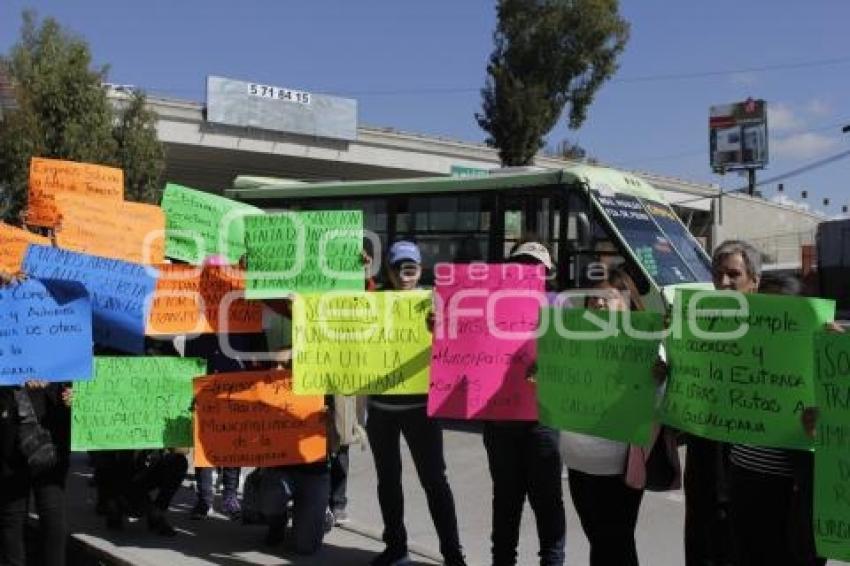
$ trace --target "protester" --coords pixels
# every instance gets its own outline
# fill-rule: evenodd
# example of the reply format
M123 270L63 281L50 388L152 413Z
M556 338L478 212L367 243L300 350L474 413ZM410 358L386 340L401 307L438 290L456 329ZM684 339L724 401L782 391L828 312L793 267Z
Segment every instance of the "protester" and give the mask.
M330 486L329 465L327 459L320 462L276 467L264 470L269 477L265 480L271 482L273 491L266 491L262 496L269 499L263 504L273 509L267 516L269 527L266 539L267 544L276 545L286 541L288 549L303 555L311 555L318 551L321 546L325 533L332 527L332 523L328 523L326 515ZM286 527L290 517L292 521L291 533L286 533Z
M628 485L624 476L629 452L628 444L578 433L564 431L561 436L568 472L570 493L583 528L590 545L589 566L637 566L639 562L634 537L643 490ZM632 279L624 270L615 268L607 270L606 278L594 286L594 293L587 297L586 306L592 309L614 311L643 310L644 306Z
M70 415L71 389L61 384L29 381L21 387L6 386L0 388L0 501L0 564L18 566L25 565L25 525L27 521L30 496L34 496L40 526L38 544L44 566L60 566L65 564L66 541L65 487L70 451Z
M685 544L686 566L724 566L734 564L729 504L730 498L727 473L728 467L728 445L690 435L687 439L687 447L684 486L686 506L685 521ZM749 243L730 239L720 244L713 254L712 263L713 280L716 289L749 293L757 291L761 275L761 254Z
M816 561L811 543L813 529L811 518L811 501L804 502L799 499L802 492L811 492L798 482L797 470L803 472L813 464L809 451L788 450L743 444L733 444L730 448L730 461L729 476L731 491L731 503L730 508L736 552L735 566L757 566L763 564L797 566L809 566ZM800 282L796 277L766 274L760 280L759 292L768 294L799 295L801 290ZM776 533L785 533L786 536L777 537Z
M362 398L338 395L327 396L330 422L328 438L329 450L330 482L329 508L332 515L333 523L338 526L349 522L347 507L347 484L349 469L349 454L351 446L360 444L365 441L365 431L362 426L365 421L365 404Z
M493 485L492 518L492 557L494 566L514 566L517 562L517 549L522 512L527 497L535 515L540 548L539 553L541 566L559 566L564 564L565 556L566 526L561 473L562 465L559 448L559 432L535 421L489 421L484 424L483 438ZM547 248L531 237L516 244L510 253L509 262L544 266L549 274L553 273L554 266Z
M439 422L428 418L426 412L426 395L375 395L369 397L368 406L367 433L374 459L378 483L377 490L384 526L383 539L387 548L371 562L372 566L390 566L408 563L407 533L404 524L404 504L400 446L401 434L405 436L419 478L426 495L430 512L440 543L440 551L447 566L460 566L465 564L460 543L453 495L445 473L442 429ZM386 274L390 290L407 291L416 289L422 273L422 258L418 246L410 241L399 241L392 245L387 255Z

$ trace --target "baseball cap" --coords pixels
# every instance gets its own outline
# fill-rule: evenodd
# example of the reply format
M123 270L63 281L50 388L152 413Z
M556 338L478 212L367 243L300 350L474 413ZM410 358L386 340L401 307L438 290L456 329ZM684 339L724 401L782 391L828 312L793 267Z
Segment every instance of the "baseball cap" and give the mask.
M545 266L549 270L553 269L553 263L548 249L543 245L537 242L524 242L518 246L510 255L510 258L525 257L530 257L535 259Z
M390 265L393 265L406 260L421 264L422 260L419 248L415 243L408 241L398 241L392 245L388 253L388 261Z

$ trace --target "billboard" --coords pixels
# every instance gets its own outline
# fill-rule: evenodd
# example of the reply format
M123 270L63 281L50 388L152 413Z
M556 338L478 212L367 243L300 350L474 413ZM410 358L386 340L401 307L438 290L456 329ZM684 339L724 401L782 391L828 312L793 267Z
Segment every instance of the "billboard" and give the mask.
M766 101L749 98L743 102L710 106L709 131L710 162L713 171L721 174L727 171L743 169L761 169L768 163L768 145Z
M207 77L207 113L206 118L208 122L241 127L249 127L316 137L354 141L357 133L357 100L336 97L276 86L212 76Z

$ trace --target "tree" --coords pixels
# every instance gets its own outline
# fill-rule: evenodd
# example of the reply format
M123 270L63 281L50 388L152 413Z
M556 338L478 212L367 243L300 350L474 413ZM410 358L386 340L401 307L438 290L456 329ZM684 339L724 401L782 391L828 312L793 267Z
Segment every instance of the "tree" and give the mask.
M565 159L576 161L584 161L587 157L587 151L580 145L576 142L572 142L566 139L559 143L556 154Z
M165 157L163 145L157 138L155 113L146 107L146 98L143 92L136 91L131 96L125 108L121 111L113 133L117 146L118 165L124 170L125 188L125 199L150 203L158 203L161 196L161 185L160 181L165 165Z
M0 57L0 72L8 76L14 93L14 107L4 109L0 130L0 187L4 188L6 203L2 214L3 218L15 222L25 204L30 157L37 156L82 161L125 167L131 170L126 176L127 196L131 198L155 185L154 175L162 172L162 149L154 150L149 136L153 118L144 108L122 113L113 108L106 95L103 83L107 75L108 67L92 68L92 57L86 41L66 31L52 18L45 19L39 24L33 12L25 11L19 40L6 56ZM132 101L127 110L135 108Z
M494 47L487 69L488 77L482 92L482 113L475 115L479 125L488 133L487 144L497 148L503 165L532 165L534 156L543 145L543 139L558 121L565 108L569 104L569 128L576 129L585 121L588 108L601 85L611 77L618 68L617 59L625 47L629 34L629 24L619 16L618 0L500 0L497 8L498 22L494 37Z

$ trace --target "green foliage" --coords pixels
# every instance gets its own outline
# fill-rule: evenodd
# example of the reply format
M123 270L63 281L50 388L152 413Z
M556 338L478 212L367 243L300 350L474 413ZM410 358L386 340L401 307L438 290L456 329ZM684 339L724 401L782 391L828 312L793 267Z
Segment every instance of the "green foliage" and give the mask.
M629 35L629 24L619 16L619 0L500 0L498 6L498 22L494 37L495 46L489 60L487 81L482 91L482 113L476 115L477 122L488 133L487 144L497 148L503 165L532 165L534 156L543 145L543 139L555 125L568 104L569 126L574 129L583 123L596 92L617 70L617 58L624 49Z
M127 171L126 191L128 200L140 196L147 200L154 194L163 168L163 150L151 133L154 117L135 101L142 95L132 99L127 112L116 111L110 103L102 84L107 75L107 67L93 68L91 52L85 40L67 32L54 19L48 18L39 23L32 11L24 13L20 38L7 55L0 58L0 71L8 76L14 88L15 109L5 109L0 124L0 186L3 192L2 218L15 222L26 203L27 183L30 158L34 156L74 160L124 167Z
M159 203L162 191L160 180L165 167L165 155L163 146L157 137L156 126L156 114L146 107L146 98L143 93L137 92L132 95L127 104L121 111L113 133L117 146L117 164L124 170L125 180L125 199L141 202Z

